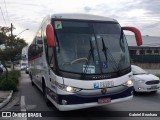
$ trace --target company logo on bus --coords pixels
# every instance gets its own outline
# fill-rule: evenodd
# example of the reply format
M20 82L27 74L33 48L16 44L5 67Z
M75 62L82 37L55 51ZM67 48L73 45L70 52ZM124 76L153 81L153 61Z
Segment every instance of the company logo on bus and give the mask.
M99 82L96 82L93 84L94 88L99 88Z
M91 77L94 79L104 79L111 78L111 75L105 75L103 76L97 76Z

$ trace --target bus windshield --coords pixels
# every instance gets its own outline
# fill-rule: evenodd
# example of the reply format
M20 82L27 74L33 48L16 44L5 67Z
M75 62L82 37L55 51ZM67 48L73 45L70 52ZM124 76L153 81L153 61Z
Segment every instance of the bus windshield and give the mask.
M130 62L128 48L125 36L124 35L119 24L115 22L111 22L91 21L79 21L65 20L57 21L57 20L53 22L53 25L55 29L56 35L56 51L58 66L60 70L67 72L85 74L98 74L116 72L127 68L130 67Z

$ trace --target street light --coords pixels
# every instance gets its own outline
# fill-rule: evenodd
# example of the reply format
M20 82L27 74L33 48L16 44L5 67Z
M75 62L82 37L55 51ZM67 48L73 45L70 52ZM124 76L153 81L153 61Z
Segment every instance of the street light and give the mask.
M20 33L16 35L16 37L20 35L22 33L27 30L28 30L30 29L26 29L20 32Z
M13 49L13 45L12 44L14 39L23 32L27 30L28 30L30 29L26 29L22 31L18 34L15 36L13 36L13 24L11 22L11 49ZM14 69L14 65L13 60L14 62L13 57L11 60L12 64L11 69Z

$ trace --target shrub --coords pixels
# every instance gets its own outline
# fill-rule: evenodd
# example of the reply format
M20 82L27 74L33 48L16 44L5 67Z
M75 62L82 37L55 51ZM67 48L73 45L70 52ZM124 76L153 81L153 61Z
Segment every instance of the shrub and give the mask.
M6 64L6 66L7 68L11 68L11 64Z
M19 83L19 79L17 78L19 78L21 74L20 75L20 71L16 70L9 72L8 78L14 80L12 81L16 82L17 85Z
M7 80L5 79L3 79L0 83L0 89L3 90L11 90L16 91L17 90L17 86L15 82L11 79L8 78Z
M156 76L160 78L160 74L155 74Z
M12 71L11 70L8 74L8 79L5 78L5 73L1 74L0 77L0 90L11 90L16 91L17 89L17 85L19 82L19 78L21 74L20 75L20 71L16 70Z
M5 78L5 74L1 73L3 74L0 74L0 81L1 81Z

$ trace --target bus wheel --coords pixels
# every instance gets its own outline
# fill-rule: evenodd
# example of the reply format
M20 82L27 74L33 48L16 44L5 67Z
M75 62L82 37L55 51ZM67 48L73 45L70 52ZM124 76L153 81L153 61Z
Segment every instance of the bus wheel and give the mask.
M42 82L42 87L43 85L42 89L43 87L43 93L45 100L46 103L49 108L52 104L48 98L47 97L47 90L46 86L44 82Z

